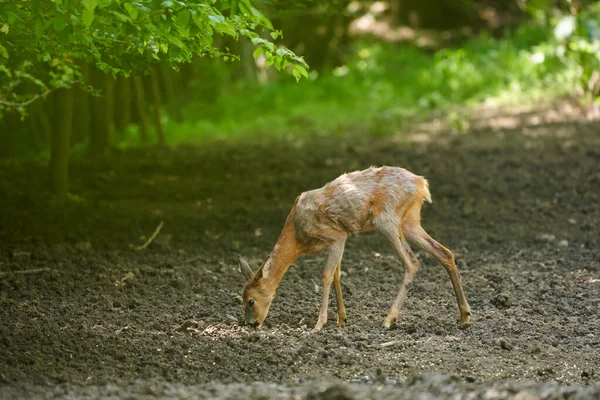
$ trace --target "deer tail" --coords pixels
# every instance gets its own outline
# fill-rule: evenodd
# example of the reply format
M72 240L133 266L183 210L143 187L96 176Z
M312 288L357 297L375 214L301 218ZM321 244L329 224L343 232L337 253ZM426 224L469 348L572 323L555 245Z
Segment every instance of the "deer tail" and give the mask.
M422 177L423 181L421 191L424 201L426 201L431 204L432 202L431 194L429 188L429 183L427 179L423 178Z

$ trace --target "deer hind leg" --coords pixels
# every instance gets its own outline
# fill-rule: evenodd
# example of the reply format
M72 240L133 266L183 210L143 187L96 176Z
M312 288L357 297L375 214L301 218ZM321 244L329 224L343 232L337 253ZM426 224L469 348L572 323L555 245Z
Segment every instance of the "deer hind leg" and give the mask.
M343 301L341 287L341 260L337 266L334 274L333 281L335 292L337 307L338 318L337 321L338 324L344 324L346 321L346 310Z
M389 232L384 231L384 233L392 245L404 266L403 281L399 293L393 303L383 323L383 327L390 328L392 324L398 317L408 292L411 287L418 268L418 263L414 255L405 240L401 230L397 231L390 230Z
M328 305L331 285L334 279L338 266L341 262L345 244L345 237L343 240L339 240L333 243L329 248L325 267L323 273L323 285L322 300L317 323L314 328L316 330L320 330L327 321ZM336 285L336 295L338 290ZM340 293L340 301L341 299L341 291Z
M451 280L458 304L461 325L466 326L470 324L471 310L463 291L461 280L452 252L429 236L425 230L420 225L420 204L412 206L403 222L402 230L405 236L425 251L435 257L446 270Z

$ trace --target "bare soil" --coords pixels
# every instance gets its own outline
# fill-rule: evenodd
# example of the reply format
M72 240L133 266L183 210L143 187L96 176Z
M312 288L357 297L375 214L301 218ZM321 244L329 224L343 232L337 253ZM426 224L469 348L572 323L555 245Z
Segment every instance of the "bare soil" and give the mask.
M467 134L429 132L384 138L361 134L339 137L282 138L271 143L215 143L166 149L139 149L123 151L95 160L77 156L72 163L72 192L81 197L67 207L47 205L43 162L0 163L0 353L0 399L27 398L195 399L216 398L352 399L357 398L452 398L521 399L600 398L600 133L597 121L549 121L524 119L513 125L475 127ZM397 324L388 332L379 327L400 286L402 268L385 238L375 233L349 239L342 266L342 287L348 313L347 325L336 325L335 300L331 301L329 322L321 332L313 332L320 300L322 256L300 258L284 277L263 330L242 326L240 295L244 283L236 267L236 256L241 253L257 266L270 251L297 194L324 184L342 173L372 165L400 165L428 178L434 202L423 207L423 226L433 237L454 251L473 314L471 328L460 330L456 303L447 274L429 255L417 252L422 264ZM165 226L144 250L133 249L145 242L162 220Z

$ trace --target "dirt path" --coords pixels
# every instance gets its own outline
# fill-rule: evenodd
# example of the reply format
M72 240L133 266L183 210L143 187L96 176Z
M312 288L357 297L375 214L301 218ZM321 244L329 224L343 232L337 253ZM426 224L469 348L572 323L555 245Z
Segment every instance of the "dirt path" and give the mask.
M593 398L600 388L576 389L600 381L600 137L597 122L570 121L497 129L482 128L465 135L414 135L413 141L390 138L283 140L273 145L215 145L208 148L185 147L170 151L130 150L100 162L74 161L72 191L81 195L84 202L68 211L50 210L33 195L43 188L42 165L1 165L0 208L0 398L30 397L115 398L154 396L166 398L365 398L449 398L460 392L480 398L526 398L523 391L545 398ZM388 332L378 328L400 285L401 268L386 240L375 234L350 239L343 263L342 286L348 314L348 325L335 325L335 303L332 299L330 319L322 332L312 333L318 310L322 256L301 258L284 278L263 331L241 326L240 294L243 284L234 261L239 252L258 265L271 249L296 195L331 180L344 171L383 164L404 166L428 178L435 203L423 209L423 225L430 234L455 252L473 314L471 329L459 330L455 300L446 272L431 258L420 252L421 268L398 323ZM162 220L165 226L149 247L139 252L130 247L142 244ZM16 271L43 269L27 275Z

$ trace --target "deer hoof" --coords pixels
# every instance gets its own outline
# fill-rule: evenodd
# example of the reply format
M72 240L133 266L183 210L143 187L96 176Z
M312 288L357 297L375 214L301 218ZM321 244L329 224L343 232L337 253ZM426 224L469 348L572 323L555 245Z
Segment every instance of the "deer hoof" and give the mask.
M460 319L460 327L463 329L465 329L471 326L470 318L468 315Z

